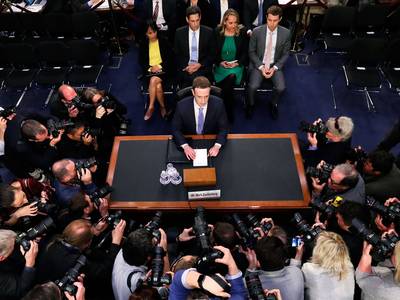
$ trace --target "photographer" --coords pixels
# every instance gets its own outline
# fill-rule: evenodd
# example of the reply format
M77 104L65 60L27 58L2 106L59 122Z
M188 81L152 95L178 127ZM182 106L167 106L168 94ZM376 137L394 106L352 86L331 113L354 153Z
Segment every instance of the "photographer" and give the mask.
M24 300L63 300L64 298L58 286L53 282L48 282L43 284L37 285L31 290L21 299ZM77 293L73 296L68 293L69 292L64 292L64 295L67 300L85 300L85 287L81 281L76 281L73 285L77 287Z
M107 250L98 250L98 252L88 251L91 245L93 236L91 224L88 221L80 219L72 222L65 228L60 237L56 237L46 248L46 250L38 263L37 282L42 283L49 280L54 281L63 278L67 271L76 264L77 259L84 253L87 258L87 263L82 267L81 272L85 274L86 289L88 295L91 295L97 299L109 299L111 292L110 286L106 285L99 285L99 283L107 282L111 282L111 271L116 256L119 250L126 224L125 220L121 220L112 231L111 236L112 236L111 243Z
M30 289L34 282L35 270L34 268L37 254L38 254L38 244L34 241L30 241L30 249L26 252L20 247L19 252L15 247L15 241L16 235L13 231L9 230L0 229L0 297L2 300L15 299L15 300L19 299Z
M263 289L277 289L281 290L282 298L286 300L304 300L304 284L303 275L298 267L292 265L286 266L286 262L288 258L288 251L286 246L278 237L272 236L266 236L258 241L255 250L256 257L254 255L248 257L249 261L249 272L258 272ZM257 260L262 270L257 271Z
M170 287L170 299L179 300L186 300L192 289L200 289L215 296L217 300L217 297L223 297L231 299L247 299L247 292L243 282L242 272L237 268L236 264L228 248L220 246L216 246L213 248L220 251L224 254L222 258L217 258L214 262L221 264L226 265L228 269L228 274L223 278L221 274L203 275L194 269L180 270L174 275L173 281ZM230 286L230 290L229 292L228 286Z
M325 123L323 132L316 133L314 132L307 132L307 138L310 145L302 152L305 163L305 166L315 166L322 160L330 164L336 165L346 162L346 154L349 150L351 146L351 138L354 126L352 119L345 116L341 116L336 118L330 117ZM314 126L318 123L322 123L322 119L319 119L314 122Z
M131 294L147 279L146 276L148 269L147 265L151 262L155 248L154 242L150 233L146 229L141 228L129 234L122 248L119 252L115 260L112 272L112 284L115 300L123 300L128 299ZM163 262L164 260L164 273L169 271L169 263L167 249L167 238L165 232L160 227L160 239L158 246L162 247L164 252Z
M54 186L58 204L62 207L68 206L73 196L82 191L86 193L90 194L96 190L96 185L93 183L91 170L94 172L96 169L96 165L89 168L83 168L77 171L76 164L73 160L68 159L64 159L54 163L52 167L52 171L55 177Z
M58 97L54 99L55 100L50 102L50 110L51 114L57 117L62 120L70 119L77 120L83 120L89 116L85 108L76 106L81 102L80 98L83 90L76 90L71 86L64 84L59 87L58 92ZM74 102L75 99L78 102Z
M313 197L319 197L323 201L328 201L336 196L340 196L348 201L364 204L365 202L365 186L364 181L355 168L350 164L346 163L335 166L330 175L327 182L322 183L319 178L311 177L313 189ZM319 163L323 164L324 162ZM317 166L320 167L321 165Z
M385 261L386 265L379 265L375 267L372 267L372 258L370 253L372 246L366 242L364 242L364 246L363 253L355 274L357 283L360 287L362 291L364 300L371 300L376 299L385 300L400 299L400 242L397 242L390 260Z
M378 150L368 154L366 161L363 163L363 171L365 183L366 195L373 197L382 203L387 199L391 197L400 197L400 171L394 163L395 159L391 153L382 150Z

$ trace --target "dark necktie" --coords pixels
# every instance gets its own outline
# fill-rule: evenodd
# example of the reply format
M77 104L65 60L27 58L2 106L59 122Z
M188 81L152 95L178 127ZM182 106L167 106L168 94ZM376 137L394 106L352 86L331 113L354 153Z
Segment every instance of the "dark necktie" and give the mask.
M156 1L156 4L154 8L152 19L155 21L157 20L159 9L159 1Z

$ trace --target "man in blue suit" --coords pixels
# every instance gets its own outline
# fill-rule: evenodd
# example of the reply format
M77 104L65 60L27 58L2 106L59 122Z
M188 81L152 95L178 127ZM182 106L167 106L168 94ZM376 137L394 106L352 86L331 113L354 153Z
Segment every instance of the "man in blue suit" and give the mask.
M222 100L214 96L210 95L211 85L208 79L202 75L193 79L192 89L193 97L188 97L178 102L172 123L174 140L178 146L183 148L185 154L188 159L195 159L195 151L189 145L183 135L204 134L217 134L216 140L214 146L209 149L209 156L217 156L221 147L226 143L228 128L228 123L225 108Z

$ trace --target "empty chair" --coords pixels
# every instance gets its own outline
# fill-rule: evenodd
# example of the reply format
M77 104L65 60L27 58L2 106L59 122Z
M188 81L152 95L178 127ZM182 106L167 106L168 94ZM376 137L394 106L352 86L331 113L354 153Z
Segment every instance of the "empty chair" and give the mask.
M8 40L9 39L13 40L15 41L19 36L22 30L22 28L21 23L19 18L19 14L11 13L1 13L0 22L0 32L3 32L2 39L3 42Z
M97 83L98 78L103 67L100 60L100 50L98 44L95 40L71 40L68 44L71 50L71 57L73 61L73 65L68 75L68 80L69 84L74 85L78 85L93 84Z
M395 37L399 38L400 36L400 9L398 8L388 15L386 21L386 27L388 31L389 34L392 38Z
M370 36L370 37L383 35L385 27L386 22L386 18L388 11L386 7L377 5L368 5L361 8L360 12L357 12L355 24L354 29L357 36L362 37Z
M26 88L30 87L35 76L39 68L39 65L32 45L27 43L11 43L5 45L4 48L5 56L14 67L9 76L5 80L5 86L13 88Z
M52 87L62 84L66 79L67 72L69 71L70 50L64 42L60 41L42 41L37 45L36 49L38 56L40 62L41 68L35 79L35 81L38 85L42 85Z
M375 111L375 106L369 94L369 89L377 90L381 90L382 81L379 66L383 59L383 55L385 47L385 40L378 38L358 38L360 39L355 39L348 52L349 57L349 61L343 68L345 75L347 86L352 87L364 92L366 99L368 110Z
M97 38L99 31L99 24L100 20L98 14L92 11L83 11L85 12L80 12L72 14L72 19L73 31L74 35L79 38Z
M34 40L42 38L46 36L46 30L44 24L44 17L42 14L38 13L21 13L20 16L21 26L22 26L25 38L26 39L30 40Z
M339 52L346 52L354 37L352 30L354 22L356 10L352 7L339 6L335 6L327 9L322 23L321 30L321 34L323 38L325 46L325 49L335 49Z
M386 50L385 57L385 64L382 69L389 83L390 88L400 93L400 37L399 39L392 41L388 46Z
M0 43L0 90L3 86L3 83L10 73L12 69L12 67L7 58L5 53L4 46L3 47Z
M44 15L44 17L43 22L49 36L56 39L62 39L70 37L73 35L73 31L72 24L71 15L67 14L59 13L51 13Z

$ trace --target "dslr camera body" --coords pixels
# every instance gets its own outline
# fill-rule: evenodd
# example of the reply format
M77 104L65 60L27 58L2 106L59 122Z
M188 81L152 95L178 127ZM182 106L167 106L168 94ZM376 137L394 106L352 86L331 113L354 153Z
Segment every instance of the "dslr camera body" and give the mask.
M74 124L74 122L68 120L56 121L52 119L49 119L47 122L47 128L49 133L55 138L57 138L59 135L59 130L61 130L66 128L69 126L73 126Z
M308 177L313 177L319 179L320 183L324 183L328 181L332 172L335 167L334 165L325 163L323 164L322 164L320 168L314 167L308 167L306 170L306 175L310 176Z
M323 231L323 229L317 226L317 227L312 228L303 218L299 212L295 213L293 218L292 220L296 225L297 229L298 227L299 232L303 234L303 239L305 243L309 243L313 242L318 235Z
M76 295L77 291L77 288L73 283L77 281L78 275L79 277L81 267L83 267L87 262L87 258L83 255L82 255L78 257L78 258L75 265L70 269L67 272L63 278L55 282L61 291L66 292L67 292L72 296Z
M307 121L301 121L300 124L299 129L304 132L309 133L314 133L318 135L324 136L328 131L328 129L325 125L323 121L317 122L316 124L305 122Z
M16 237L16 243L21 246L24 250L25 251L29 251L30 247L30 241L35 239L39 236L43 235L50 227L54 226L54 223L52 218L50 217L45 218L42 222L31 228L25 232L23 232L19 233Z
M107 184L106 185L100 188L96 189L93 193L89 194L89 197L91 201L95 204L97 208L100 207L100 199L105 197L113 191L113 188Z
M97 165L97 161L95 157L92 157L87 159L81 160L77 160L73 163L75 163L75 167L77 171L77 172L81 172L82 169L89 169L94 166Z
M396 220L400 221L400 203L393 203L388 206L386 206L382 204L372 197L367 195L366 200L366 205L373 210L377 212L385 218L392 222L396 221Z

